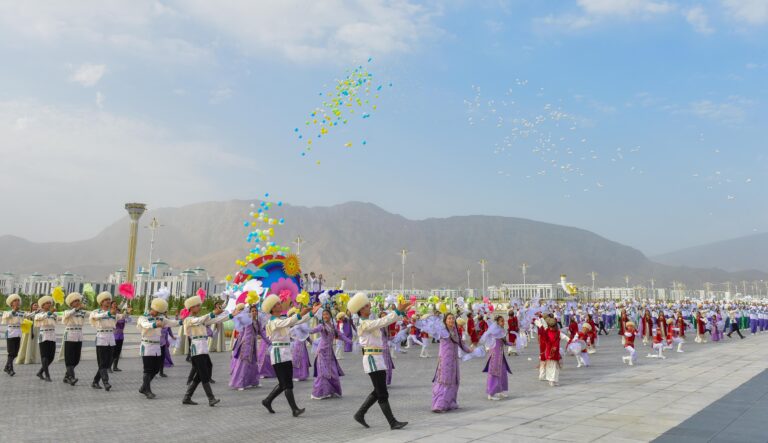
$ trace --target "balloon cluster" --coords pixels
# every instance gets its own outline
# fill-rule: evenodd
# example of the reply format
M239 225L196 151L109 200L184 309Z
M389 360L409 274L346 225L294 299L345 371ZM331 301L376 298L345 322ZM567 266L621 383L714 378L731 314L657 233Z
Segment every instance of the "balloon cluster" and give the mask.
M273 238L275 234L274 226L285 224L284 218L276 218L270 217L268 213L275 204L268 200L270 193L266 193L263 200L257 205L252 202L249 215L250 219L243 222L244 227L252 228L247 235L247 242L253 244L249 251L248 255L242 260L236 260L236 264L242 268L246 267L248 263L263 255L287 255L290 251L290 247L281 246L276 243ZM279 200L276 204L277 207L282 207L283 203ZM232 281L232 276L228 275L226 281Z
M311 111L304 125L307 129L303 131L298 127L294 128L294 132L297 138L303 142L304 148L300 155L306 156L312 151L313 145L339 127L348 124L351 118L369 119L372 112L377 110L378 106L375 102L383 88L383 84L374 85L374 75L360 64L356 68L346 71L346 75L342 80L337 80L333 91L318 94L326 99L322 104ZM348 148L353 147L353 141L348 141L343 144ZM367 145L367 140L361 140L360 145ZM392 83L388 83L388 87L392 87ZM373 60L369 57L368 64ZM320 164L319 160L315 163Z

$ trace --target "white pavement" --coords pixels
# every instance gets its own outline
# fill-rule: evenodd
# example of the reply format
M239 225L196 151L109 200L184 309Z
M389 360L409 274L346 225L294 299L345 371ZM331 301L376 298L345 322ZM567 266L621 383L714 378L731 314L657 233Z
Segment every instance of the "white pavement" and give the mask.
M639 365L622 368L611 373L554 388L534 391L495 404L489 409L468 413L457 411L433 416L410 424L404 430L373 433L360 432L366 436L356 441L369 443L428 442L446 443L472 441L498 442L503 441L527 442L558 441L585 442L648 442L658 437L765 370L768 353L768 335L764 334L744 340L686 346L695 352L669 355L668 359L661 361L639 357ZM529 374L515 374L516 378L535 375L533 369ZM640 347L638 355L645 349Z

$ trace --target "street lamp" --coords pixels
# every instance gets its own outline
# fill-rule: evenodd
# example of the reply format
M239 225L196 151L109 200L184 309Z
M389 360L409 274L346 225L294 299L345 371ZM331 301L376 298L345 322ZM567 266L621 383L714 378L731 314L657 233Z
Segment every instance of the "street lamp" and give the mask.
M482 283L481 296L484 297L486 293L486 289L485 285L486 283L485 278L486 276L485 271L485 267L487 263L487 259L481 259L479 263L481 266L481 279Z
M165 226L161 224L157 220L154 216L149 225L144 228L150 229L151 233L149 253L149 275L150 281L153 277L152 268L152 261L153 251L155 239L155 234L158 228ZM149 302L150 294L147 292L145 295L145 312L149 312ZM147 281L149 291L150 283Z
M405 281L405 269L406 259L407 255L412 252L406 250L404 247L400 252L401 258L402 271L401 278L401 293L405 292L404 291Z
M300 236L299 234L293 243L294 244L297 246L297 254L295 255L300 256L301 254L301 245L307 242Z

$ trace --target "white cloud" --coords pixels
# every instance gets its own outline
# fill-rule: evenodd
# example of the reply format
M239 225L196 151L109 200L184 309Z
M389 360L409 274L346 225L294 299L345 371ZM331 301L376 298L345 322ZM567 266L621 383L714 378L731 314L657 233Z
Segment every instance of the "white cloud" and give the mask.
M710 34L714 32L714 30L710 25L708 16L702 7L696 6L684 12L685 19L693 28L697 32L703 34Z
M163 128L143 121L125 118L90 108L62 108L25 101L0 102L0 138L3 142L0 170L0 193L3 197L4 210L11 214L24 214L19 217L3 217L0 221L0 233L11 233L38 240L83 238L95 234L92 229L112 222L122 214L121 203L133 199L143 200L154 206L178 205L209 199L220 198L227 193L221 179L242 168L258 171L249 160L231 155L213 143L180 139Z
M665 14L674 10L674 6L667 2L647 0L576 0L582 13L572 14L551 15L535 19L534 22L545 26L571 31L583 29L614 19L632 20L637 19L646 19Z
M717 122L731 125L743 122L747 116L747 108L754 105L755 101L745 98L736 96L732 96L721 102L712 101L707 99L694 102L689 105L687 112L691 113L696 116Z
M736 20L751 25L763 25L768 24L768 0L722 0L723 6L731 17Z
M106 65L100 64L91 64L87 63L80 66L74 71L70 77L70 81L77 83L85 87L91 87L97 84L106 72Z
M246 52L276 52L291 60L306 62L342 60L359 60L368 56L407 52L413 49L421 38L434 34L438 29L431 23L436 11L406 0L369 0L362 2L347 0L318 0L310 2L299 0L284 0L277 2L256 2L249 0L223 0L216 2L204 0L190 0L178 3L177 8L200 22L229 37Z
M0 45L23 45L24 40L52 46L76 41L96 46L108 45L119 50L173 62L190 62L211 61L213 50L221 37L246 54L275 53L294 61L346 61L412 50L422 38L439 33L432 20L439 12L439 4L420 5L410 0L317 0L309 2L301 0L284 0L272 2L245 0L170 0L161 4L154 0L134 0L127 2L93 2L85 0L74 0L66 2L0 2L0 37L4 33L9 38L0 38Z
M232 96L233 92L230 88L226 87L222 87L211 91L209 102L212 104L219 104L227 100Z

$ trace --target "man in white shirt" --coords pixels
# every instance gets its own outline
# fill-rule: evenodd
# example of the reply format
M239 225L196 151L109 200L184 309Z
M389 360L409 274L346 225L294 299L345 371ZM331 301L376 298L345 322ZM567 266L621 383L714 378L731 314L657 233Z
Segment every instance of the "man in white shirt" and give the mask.
M377 401L392 430L401 429L406 426L408 422L400 422L395 419L388 401L388 394L386 382L386 363L383 356L384 348L381 330L402 319L412 304L406 302L400 303L395 310L384 317L376 319L371 317L371 306L366 293L359 292L348 303L348 310L353 314L358 314L360 318L360 323L358 327L358 340L363 352L363 369L369 375L374 389L354 415L354 419L365 427L369 427L364 418L366 412Z

